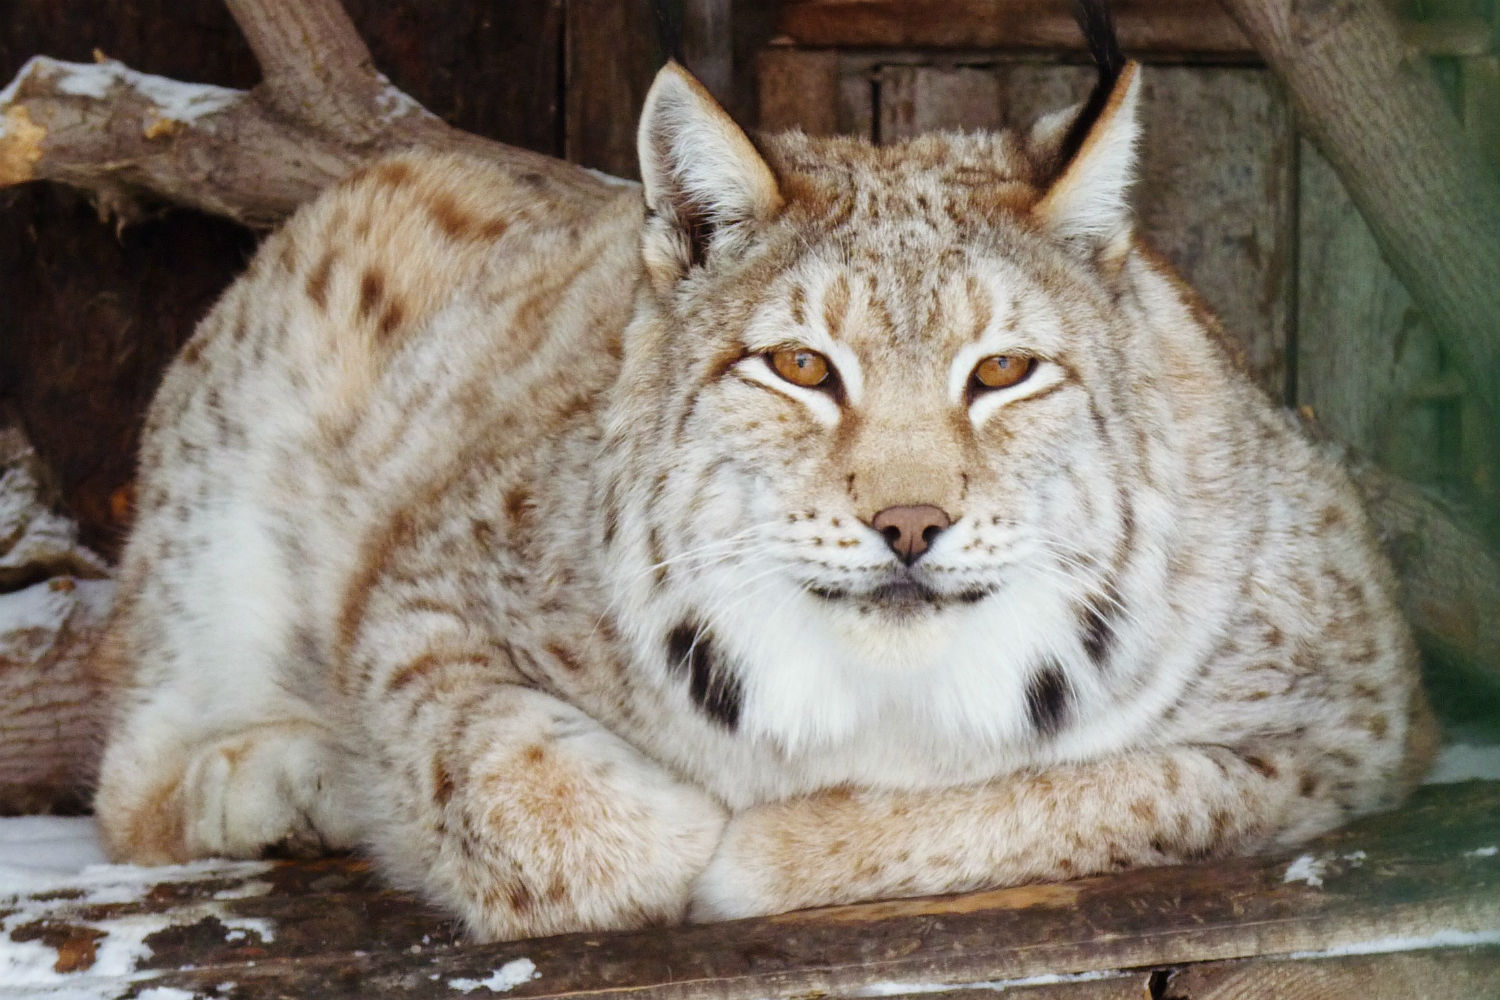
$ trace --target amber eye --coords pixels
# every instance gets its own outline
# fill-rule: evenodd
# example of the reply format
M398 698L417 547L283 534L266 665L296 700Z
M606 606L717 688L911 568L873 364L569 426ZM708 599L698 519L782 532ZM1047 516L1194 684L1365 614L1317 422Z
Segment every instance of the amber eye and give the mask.
M823 385L830 379L831 366L825 357L817 352L802 348L785 348L772 352L769 356L771 365L779 376L795 385L811 388Z
M971 380L977 388L998 389L1010 387L1023 381L1032 371L1035 366L1034 359L1018 355L999 355L985 358L975 367Z

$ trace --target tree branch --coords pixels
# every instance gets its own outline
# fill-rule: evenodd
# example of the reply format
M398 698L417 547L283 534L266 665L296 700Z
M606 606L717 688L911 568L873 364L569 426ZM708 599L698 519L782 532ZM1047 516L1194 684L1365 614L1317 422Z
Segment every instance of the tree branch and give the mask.
M1334 167L1371 228L1388 261L1429 319L1491 423L1500 418L1500 199L1472 145L1468 143L1422 58L1404 44L1397 18L1378 0L1221 0L1224 5L1289 89L1300 126Z
M263 68L265 80L249 93L174 81L139 73L113 61L75 65L39 56L27 63L0 96L0 187L36 179L54 180L92 192L104 212L130 216L142 196L187 205L258 227L270 227L334 180L383 153L412 146L462 150L538 178L542 193L586 202L608 197L608 180L577 166L451 128L376 72L366 48L336 0L226 0Z

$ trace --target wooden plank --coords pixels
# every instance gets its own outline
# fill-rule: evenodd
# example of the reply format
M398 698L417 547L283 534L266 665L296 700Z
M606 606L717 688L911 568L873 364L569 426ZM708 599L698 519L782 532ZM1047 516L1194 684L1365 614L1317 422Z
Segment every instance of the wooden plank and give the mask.
M811 135L830 135L839 132L838 114L840 78L838 54L830 51L809 51L771 46L758 56L759 128L770 131L799 128Z
M1307 142L1300 149L1299 276L1296 401L1312 409L1319 423L1337 440L1355 448L1391 472L1424 483L1451 481L1455 472L1444 459L1444 440L1458 431L1442 414L1451 401L1420 391L1444 375L1442 352L1436 339L1385 260L1370 231L1328 162Z
M1143 76L1142 111L1144 126L1141 171L1133 196L1143 232L1204 297L1243 351L1253 377L1276 400L1286 399L1291 325L1294 320L1296 139L1287 105L1269 72L1256 69L1151 66Z
M1210 963L1185 969L1170 975L1164 996L1208 1000L1241 1000L1246 997L1273 997L1277 1000L1473 1000L1486 997L1500 997L1500 948L1487 947L1468 950L1446 949L1295 960L1254 960L1226 963Z
M721 104L730 107L734 81L734 33L732 0L682 0L682 54L685 65Z
M405 896L380 890L361 863L348 861L238 866L149 878L133 893L112 892L97 880L0 904L0 928L10 941L56 955L56 968L85 977L101 957L135 941L147 949L117 986L97 975L89 983L101 998L134 995L150 984L224 998L276 995L332 997L449 996L506 968L517 974L511 996L765 997L815 993L925 994L963 986L962 996L1034 986L1025 996L1062 1000L1142 995L1152 975L1167 966L1306 954L1319 961L1348 952L1500 943L1500 783L1428 787L1402 812L1367 819L1294 852L960 896L872 903L720 924L605 934L580 934L484 946L455 945L452 926ZM1304 853L1323 878L1318 886L1286 877L1294 860Z
M1243 68L1150 66L1143 79L1142 116L1145 128L1140 177L1133 193L1142 232L1201 293L1242 348L1254 378L1277 399L1285 396L1293 315L1295 160L1293 131L1286 105L1266 71ZM1028 127L1038 116L1082 99L1093 84L1093 70L1083 66L1012 63L986 67L884 66L877 73L879 138L886 142L936 128Z
M620 3L616 0L566 0L565 51L564 149L567 160L623 177L638 178L635 131L640 107L657 69L664 61L650 4Z
M878 141L889 142L938 130L999 128L1003 123L1000 81L993 67L944 67L897 65L881 68L876 79L878 90L878 128L875 137Z
M782 0L777 29L788 42L813 47L949 48L1055 52L1083 52L1083 42L1067 6L1050 0L824 0ZM1259 62L1260 57L1238 26L1215 0L1115 0L1112 6L1123 49L1138 57L1198 59L1225 62ZM1470 56L1494 53L1494 42L1484 18L1464 16L1407 24L1404 37L1414 51L1433 56Z
M1066 6L1045 0L928 0L922 4L903 0L787 0L781 6L778 30L796 43L809 46L886 47L953 47L979 49L1040 49L1050 51L1082 51L1080 33ZM1162 52L1211 54L1226 57L1253 57L1253 52L1236 25L1212 0L1118 0L1113 5L1118 32L1127 50L1139 54Z

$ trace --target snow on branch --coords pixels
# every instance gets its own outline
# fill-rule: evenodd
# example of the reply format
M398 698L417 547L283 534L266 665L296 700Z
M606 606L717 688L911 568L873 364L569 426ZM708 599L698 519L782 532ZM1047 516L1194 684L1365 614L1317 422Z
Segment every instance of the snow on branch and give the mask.
M227 0L264 71L264 81L248 93L143 74L101 56L91 65L33 57L0 94L0 187L43 178L90 191L103 214L129 221L141 212L141 200L158 200L192 207L257 227L271 226L331 182L378 155L411 145L464 150L539 177L560 197L589 200L603 196L605 181L581 168L451 128L380 75L337 0Z

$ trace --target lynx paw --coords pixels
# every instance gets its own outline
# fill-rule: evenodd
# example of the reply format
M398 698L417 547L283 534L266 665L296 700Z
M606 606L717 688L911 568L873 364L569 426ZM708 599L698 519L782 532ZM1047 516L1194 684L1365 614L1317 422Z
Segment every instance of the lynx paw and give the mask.
M360 835L347 783L334 779L335 753L324 730L312 724L288 723L257 726L198 748L182 779L183 836L191 856L260 857L269 850L304 856L353 847Z
M770 831L756 829L757 809L737 816L729 823L714 855L694 885L687 914L689 922L698 923L729 920L782 912L797 906L775 890L777 880L762 838Z

